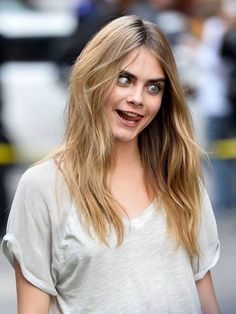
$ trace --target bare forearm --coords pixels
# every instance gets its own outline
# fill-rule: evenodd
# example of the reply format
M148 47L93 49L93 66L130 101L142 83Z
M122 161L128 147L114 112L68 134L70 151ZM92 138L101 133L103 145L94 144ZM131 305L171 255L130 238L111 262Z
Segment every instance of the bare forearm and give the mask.
M39 289L35 287L23 277L19 264L15 260L16 287L17 289L17 313L20 314L48 314L49 312L50 300L50 296L46 293Z
M220 314L220 310L217 301L212 281L210 271L208 271L206 275L203 278L196 282L196 284L199 296L200 301L202 308L202 312L205 314Z

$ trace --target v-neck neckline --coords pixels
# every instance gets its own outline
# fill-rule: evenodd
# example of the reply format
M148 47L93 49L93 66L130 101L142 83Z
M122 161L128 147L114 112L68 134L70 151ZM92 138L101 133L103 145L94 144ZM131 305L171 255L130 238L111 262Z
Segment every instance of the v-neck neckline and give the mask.
M137 216L130 218L126 216L123 217L123 220L125 225L134 226L139 226L144 224L149 218L154 211L156 207L156 200L153 200L145 209L140 212Z

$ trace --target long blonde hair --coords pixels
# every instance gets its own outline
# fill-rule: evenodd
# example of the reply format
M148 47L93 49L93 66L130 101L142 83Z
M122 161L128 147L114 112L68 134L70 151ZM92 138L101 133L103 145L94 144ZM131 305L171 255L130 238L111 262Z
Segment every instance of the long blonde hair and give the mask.
M185 102L184 93L179 80L173 55L167 39L155 24L141 19L135 16L125 16L114 20L98 32L87 45L78 58L73 67L70 78L70 97L68 109L68 119L64 143L55 155L54 158L67 183L71 194L77 203L78 212L88 231L93 231L103 243L107 243L111 228L116 231L118 244L121 244L124 236L124 229L121 215L118 210L107 183L107 176L111 163L111 154L114 142L110 129L104 106L106 95L116 83L122 60L134 48L144 46L148 48L154 53L161 65L166 77L165 89L160 110L155 118L141 133L138 140L142 162L152 189L165 208L169 232L178 245L184 245L191 257L199 254L197 242L197 232L200 214L200 180L201 176L200 157L200 151L194 140L191 118Z

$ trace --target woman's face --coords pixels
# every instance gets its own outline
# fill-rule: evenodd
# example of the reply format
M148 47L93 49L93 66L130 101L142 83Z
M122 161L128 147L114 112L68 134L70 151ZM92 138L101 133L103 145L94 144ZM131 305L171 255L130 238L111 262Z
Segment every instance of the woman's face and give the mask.
M144 47L140 47L133 50L125 57L121 65L121 69L116 84L109 95L106 101L108 116L111 127L112 133L116 141L137 141L137 138L141 131L153 120L160 108L164 90L165 76L162 68L153 53Z

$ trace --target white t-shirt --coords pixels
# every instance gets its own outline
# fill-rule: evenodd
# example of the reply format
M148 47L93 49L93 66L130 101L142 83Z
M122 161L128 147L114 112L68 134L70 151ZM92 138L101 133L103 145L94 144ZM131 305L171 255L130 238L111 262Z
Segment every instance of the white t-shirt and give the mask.
M202 203L203 218L199 235L199 242L201 250L201 258L196 258L191 264L185 249L181 247L175 251L167 232L166 221L164 212L155 201L137 217L130 220L124 218L125 234L124 243L116 248L116 237L112 233L109 247L102 244L94 237L89 236L82 226L74 204L71 200L63 178L56 169L54 162L50 160L29 169L23 176L18 186L10 214L6 233L2 245L3 251L12 265L14 257L18 260L24 277L35 286L53 296L51 306L50 313L80 314L162 314L171 313L188 314L201 313L201 311L195 280L202 278L207 271L216 264L219 256L219 244L216 225L210 202L204 189Z

